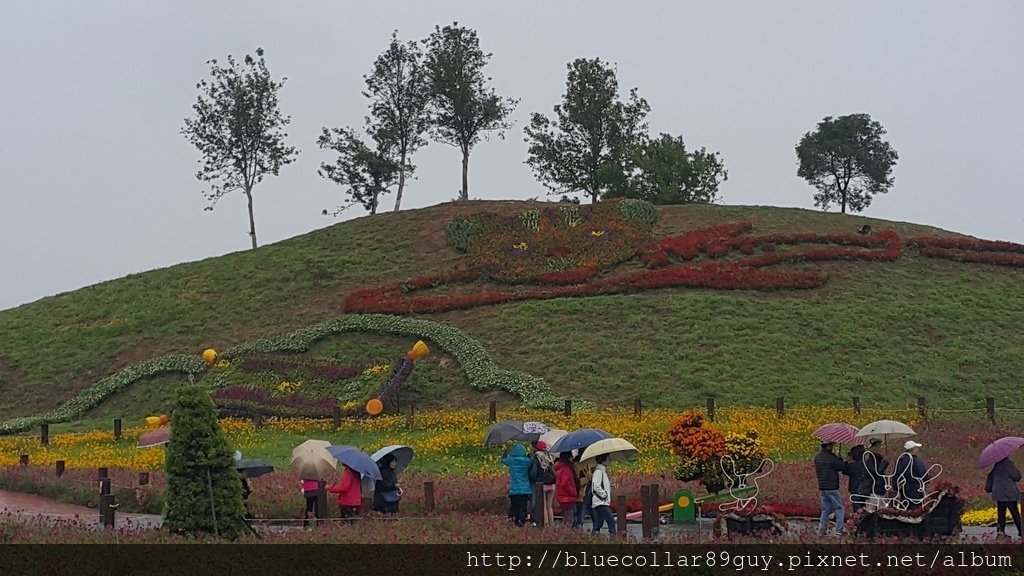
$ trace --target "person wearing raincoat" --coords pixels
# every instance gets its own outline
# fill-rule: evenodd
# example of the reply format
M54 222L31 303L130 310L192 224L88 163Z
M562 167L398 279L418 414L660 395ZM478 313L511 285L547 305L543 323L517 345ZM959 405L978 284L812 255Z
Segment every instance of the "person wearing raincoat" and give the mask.
M1016 468L1013 462L1007 457L996 463L988 475L986 482L986 492L991 494L997 505L997 536L1005 537L1006 514L1008 510L1018 531L1018 537L1023 537L1021 516L1018 506L1020 494L1017 484L1022 478L1021 474Z
M509 477L508 495L510 500L509 515L517 526L525 525L527 503L532 493L532 488L529 478L530 459L526 456L526 452L522 445L517 443L506 449L502 456L501 461L508 469Z
M399 504L402 496L402 492L399 486L396 470L397 460L394 455L389 453L379 460L378 466L382 479L375 481L375 491L373 501L373 510L387 514L397 514L399 510Z
M337 503L341 518L350 518L358 515L362 500L360 474L345 465L341 477L337 483L327 488L328 492L337 494Z

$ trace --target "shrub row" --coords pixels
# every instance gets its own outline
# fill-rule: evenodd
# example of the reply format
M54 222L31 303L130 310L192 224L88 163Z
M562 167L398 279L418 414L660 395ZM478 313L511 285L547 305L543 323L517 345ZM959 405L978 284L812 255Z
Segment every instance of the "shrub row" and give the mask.
M318 340L334 334L359 332L412 337L424 340L451 355L464 371L470 386L479 391L503 390L521 398L527 408L558 409L564 405L565 398L555 396L547 383L539 377L500 369L481 344L453 326L426 320L375 314L361 315L348 315L311 326L282 336L246 343L224 351L221 356L227 358L252 354L276 352L304 352ZM582 409L591 408L593 403L573 399L574 406Z
M918 247L922 255L927 257L944 259L967 263L976 263L1015 267L1024 267L1024 245L1002 241L991 241L962 238L930 237L918 237L910 240L909 244Z
M79 418L112 395L126 389L133 383L141 379L167 373L193 374L201 372L207 367L199 355L191 355L174 354L145 361L129 366L83 390L75 397L50 412L35 416L13 418L0 422L0 435L25 431L37 427L41 424L67 422Z

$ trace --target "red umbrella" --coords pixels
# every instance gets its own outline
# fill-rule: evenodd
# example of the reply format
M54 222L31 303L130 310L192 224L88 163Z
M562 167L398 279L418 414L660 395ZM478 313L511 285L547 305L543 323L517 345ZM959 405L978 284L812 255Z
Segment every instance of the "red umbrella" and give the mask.
M138 448L145 448L165 444L169 442L171 435L171 427L162 427L146 433L141 436L138 443Z
M856 437L859 432L859 428L846 423L830 423L822 426L815 431L812 436L824 442L828 442L853 445L861 443Z

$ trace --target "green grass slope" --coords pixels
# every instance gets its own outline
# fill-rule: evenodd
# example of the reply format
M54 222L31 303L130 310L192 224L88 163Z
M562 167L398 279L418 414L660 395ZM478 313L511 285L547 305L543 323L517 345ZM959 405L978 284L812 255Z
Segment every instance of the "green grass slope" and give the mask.
M526 302L423 316L458 327L482 344L501 368L542 376L558 394L589 399L601 404L624 404L639 394L647 405L680 406L702 403L706 395L716 395L721 403L764 404L783 394L789 403L846 403L857 394L865 404L906 405L920 395L949 408L976 406L993 395L1001 407L1024 407L1017 390L1024 367L1022 270L926 259L910 248L894 263L811 263L808 268L827 271L832 279L823 289L769 293L671 289L628 295ZM100 379L141 360L174 353L198 353L208 345L222 350L255 339L276 336L342 315L345 295L362 287L444 271L460 264L463 256L446 246L444 226L452 216L480 211L512 212L536 206L526 202L469 202L360 218L262 248L125 277L0 312L0 419L49 411ZM804 210L761 207L683 206L660 209L657 237L742 218L754 222L755 232L852 232L867 222L876 230L893 229L904 237L948 233L921 226ZM429 404L480 406L488 396L471 391L443 353L423 361L423 396ZM400 355L408 338L345 334L320 341L311 353L353 361ZM153 388L169 384L156 378L120 393L95 413L149 411L171 398Z

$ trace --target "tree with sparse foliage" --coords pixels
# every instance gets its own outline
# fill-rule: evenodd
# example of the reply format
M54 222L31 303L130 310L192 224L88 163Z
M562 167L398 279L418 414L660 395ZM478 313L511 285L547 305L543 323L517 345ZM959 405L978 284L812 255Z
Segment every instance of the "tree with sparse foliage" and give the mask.
M566 90L561 103L554 107L555 121L539 113L532 114L530 124L525 129L529 150L528 164L538 179L555 194L584 193L595 203L603 197L624 194L630 169L630 150L644 141L647 126L645 120L650 108L645 100L638 97L636 88L631 90L628 104L619 100L619 85L614 68L598 59L579 58L568 64Z
M427 142L424 137L429 121L427 106L429 102L429 76L423 61L423 54L417 42L400 43L396 31L392 35L389 47L375 60L372 72L364 78L367 88L363 95L371 100L371 116L367 118L368 132L380 144L379 149L392 151L394 158L388 159L399 167L394 211L399 211L407 179L416 171L409 158Z
M265 63L263 48L256 50L257 60L247 54L241 66L229 54L227 67L220 67L215 59L207 62L211 67L211 81L203 80L196 84L201 93L193 107L195 116L186 119L182 133L204 156L199 162L203 166L196 175L199 180L210 183L210 190L205 193L210 204L205 210L211 210L222 196L236 190L242 190L247 199L251 241L254 250L257 246L252 193L254 186L268 174L277 176L281 167L292 162L299 151L286 145L284 127L290 123L290 117L283 116L278 106L278 93L287 78L277 82L272 79Z
M173 433L167 446L166 459L167 486L163 525L175 533L191 535L210 534L233 540L247 530L240 477L234 466L234 453L218 423L217 413L208 391L195 384L183 386L179 391L176 408L172 414Z
M373 215L377 213L381 195L387 193L399 177L400 167L390 158L391 154L380 148L372 149L364 143L354 131L348 128L338 128L331 130L323 127L323 132L317 142L320 148L333 150L339 154L334 164L322 163L318 172L320 176L347 188L346 193L349 203L338 208L332 215L336 216L349 207L357 204L361 205ZM324 210L322 214L327 215L329 210Z
M473 147L491 131L497 131L498 137L503 137L502 131L512 126L506 120L517 104L517 100L498 96L493 88L486 85L492 79L484 76L483 69L493 55L481 51L476 30L458 26L456 21L452 26L438 27L424 43L427 47L426 64L430 80L430 110L431 116L430 133L438 141L458 147L462 154L462 184L459 200L468 200L468 178L469 156Z
M816 131L806 133L795 148L799 163L797 175L805 179L819 191L814 196L814 204L827 210L832 203L840 204L841 212L859 212L867 208L875 195L886 193L893 184L892 170L898 158L898 154L889 143L882 139L886 132L879 122L873 121L868 114L854 114L836 118L826 117L818 123Z
M646 200L654 204L712 203L716 200L720 184L727 180L728 174L718 152L710 153L705 148L692 152L687 151L682 136L674 137L668 134L661 134L658 138L646 140L631 149L630 159L634 168L625 196Z

